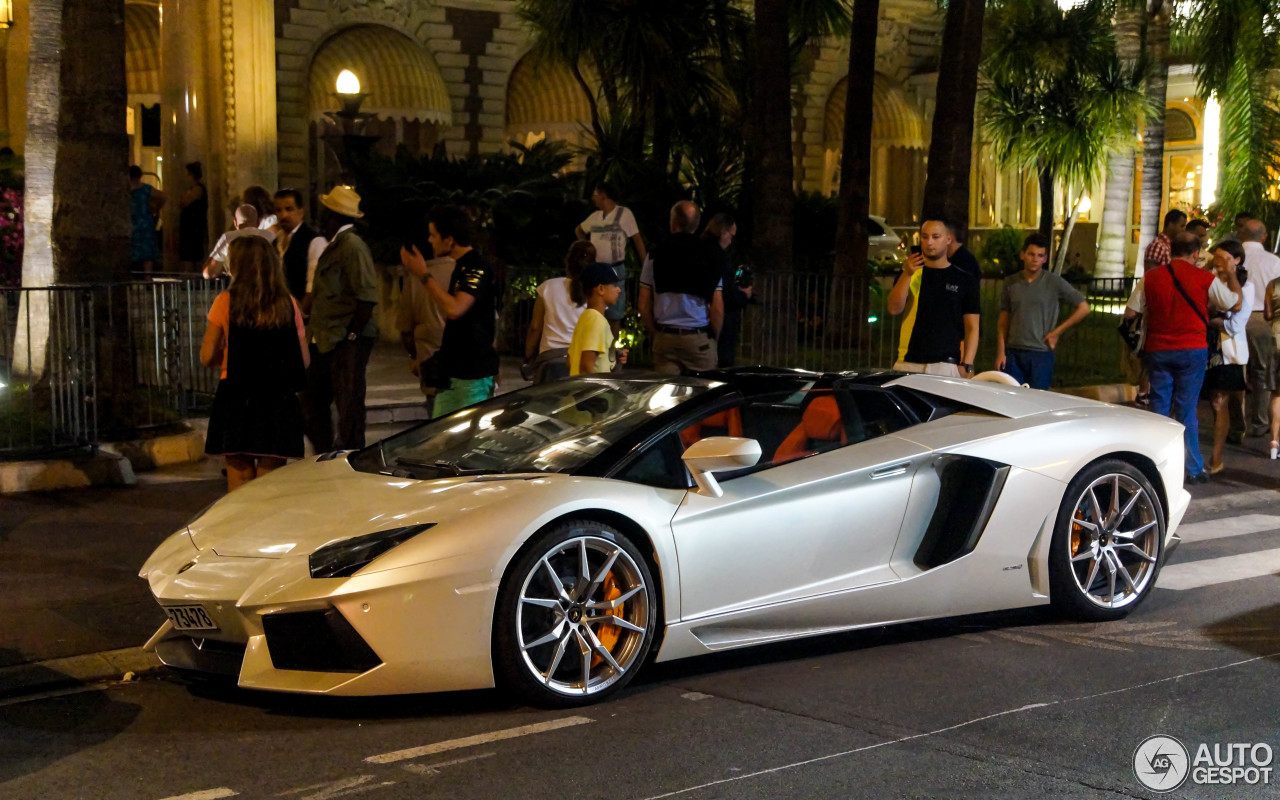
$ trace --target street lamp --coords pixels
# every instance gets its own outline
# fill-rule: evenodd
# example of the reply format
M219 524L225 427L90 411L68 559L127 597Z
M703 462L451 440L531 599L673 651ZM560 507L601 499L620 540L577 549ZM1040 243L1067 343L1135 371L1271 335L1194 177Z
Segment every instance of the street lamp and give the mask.
M12 0L0 0L0 30L8 29L12 26L14 21L13 6Z
M336 93L343 106L341 111L337 112L338 116L353 120L360 116L359 107L368 94L361 92L361 85L357 76L351 70L343 69L336 80Z
M341 105L341 110L325 112L325 116L336 126L336 132L326 134L322 137L336 157L341 168L340 183L355 184L354 164L367 159L373 145L382 137L364 134L366 123L375 115L359 111L361 104L369 94L361 91L360 80L350 69L342 69L335 83L336 95Z

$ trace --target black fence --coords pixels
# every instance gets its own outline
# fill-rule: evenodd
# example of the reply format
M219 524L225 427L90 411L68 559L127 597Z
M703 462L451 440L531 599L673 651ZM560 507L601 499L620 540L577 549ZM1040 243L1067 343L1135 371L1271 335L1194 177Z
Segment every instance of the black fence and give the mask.
M98 286L0 290L0 458L13 458L96 445L101 437L167 426L209 408L220 374L198 360L210 306L227 283L190 276L154 276L149 280ZM886 312L892 278L880 277L861 282L848 276L812 273L757 273L752 304L745 310L738 362L829 371L890 368L897 359L899 323ZM1122 381L1122 346L1115 329L1132 287L1132 279L1101 279L1078 284L1094 311L1060 340L1057 352L1056 384L1066 386ZM508 270L497 331L502 354L521 357L538 283L561 274L556 270ZM977 363L979 371L993 366L1002 279L984 279L981 289L983 330ZM99 393L99 337L125 352L128 388L104 399ZM648 342L634 308L639 276L630 275L626 284L632 307L622 333L631 348L630 364L643 367L651 362ZM116 430L102 430L98 421L108 402ZM124 313L100 318L95 314L123 301ZM113 325L99 327L95 319L116 319Z

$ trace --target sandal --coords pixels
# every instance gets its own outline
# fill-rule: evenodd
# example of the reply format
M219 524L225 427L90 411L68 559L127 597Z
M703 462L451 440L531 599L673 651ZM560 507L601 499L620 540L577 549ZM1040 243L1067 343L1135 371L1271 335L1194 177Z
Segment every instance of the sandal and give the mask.
M1207 469L1208 474L1212 475L1216 475L1220 473L1225 470L1225 463L1221 463L1214 465L1215 464L1210 464Z

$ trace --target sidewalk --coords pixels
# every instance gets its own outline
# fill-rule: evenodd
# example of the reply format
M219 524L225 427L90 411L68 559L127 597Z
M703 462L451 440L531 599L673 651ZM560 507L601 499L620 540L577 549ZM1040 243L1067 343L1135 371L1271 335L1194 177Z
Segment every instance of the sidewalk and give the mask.
M63 685L112 679L155 663L151 656L136 650L164 620L137 571L147 556L166 536L182 527L194 514L225 493L218 460L209 459L140 474L138 486L0 496L0 698ZM1207 485L1190 486L1193 516L1199 506L1223 516L1253 508L1274 510L1280 500L1280 462L1267 458L1266 442L1250 438L1243 446L1228 445L1225 456L1228 468ZM390 346L379 346L369 367L370 412L404 413L421 406L416 384L407 371L407 359ZM390 435L413 423L390 420L369 425L370 441ZM503 385L507 390L522 385L515 360L503 363ZM1210 443L1201 443L1207 458ZM1210 428L1203 419L1201 432Z

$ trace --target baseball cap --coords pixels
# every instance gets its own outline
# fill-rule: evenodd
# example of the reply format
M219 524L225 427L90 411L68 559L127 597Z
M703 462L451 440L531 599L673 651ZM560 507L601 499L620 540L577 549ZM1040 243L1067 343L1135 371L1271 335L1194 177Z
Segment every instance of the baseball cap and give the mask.
M590 291L598 286L622 283L622 279L611 265L603 263L595 263L585 268L581 274L579 279L584 291Z

